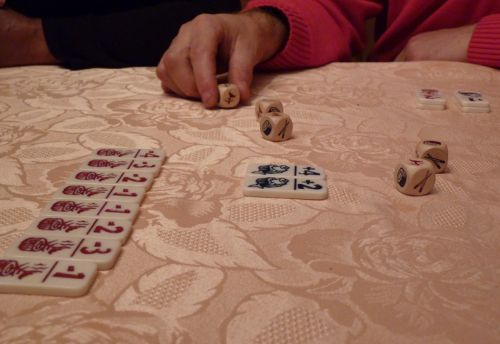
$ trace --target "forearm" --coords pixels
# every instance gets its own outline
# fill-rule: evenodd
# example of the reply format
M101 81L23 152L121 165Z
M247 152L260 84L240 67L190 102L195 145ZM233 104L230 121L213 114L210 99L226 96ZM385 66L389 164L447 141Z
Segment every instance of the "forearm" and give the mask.
M493 14L483 18L477 23L469 45L467 58L468 62L478 64L499 68L500 68L500 14Z
M289 29L288 39L282 51L270 60L259 66L263 68L276 70L319 66L334 61L341 61L350 60L353 51L361 50L363 43L365 24L365 19L375 15L381 8L377 1L340 0L336 1L328 0L312 0L308 1L294 0L253 0L248 3L245 10L261 7L272 7L282 12L288 21Z
M253 19L259 28L258 40L262 45L261 49L262 53L261 61L266 61L282 51L288 40L289 32L289 27L287 19L281 11L271 7L263 7L261 8L256 8L243 12L244 15Z

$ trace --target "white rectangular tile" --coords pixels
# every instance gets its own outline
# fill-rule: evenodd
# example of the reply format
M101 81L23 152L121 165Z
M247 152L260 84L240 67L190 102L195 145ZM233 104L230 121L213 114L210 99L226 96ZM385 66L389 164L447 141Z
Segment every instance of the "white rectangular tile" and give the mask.
M47 295L56 296L81 296L87 293L94 281L97 274L97 264L90 262L83 262L60 260L48 260L35 257L31 258L25 257L4 257L0 259L0 293L19 294Z
M141 158L151 160L159 160L162 164L165 159L165 153L160 149L134 149L112 148L104 148L97 149L92 152L91 156L97 157L118 158Z
M105 200L119 202L127 202L139 204L141 203L146 193L146 189L143 187L138 187L119 185L92 185L79 183L77 184L68 184L59 189L53 196L54 199L85 200L94 200L101 201Z
M60 200L56 199L48 202L48 203L41 213L43 216L86 217L93 217L126 220L134 222L139 209L139 204L118 202L100 201L69 200L63 199Z
M490 107L483 107L472 106L468 107L461 107L461 111L465 113L489 113L490 111Z
M426 110L437 110L435 111L445 110L446 108L446 106L444 105L440 105L424 104L418 103L416 107L419 109Z
M13 257L26 257L48 259L62 259L66 260L92 262L96 264L99 270L111 269L119 255L121 248L121 244L119 240L100 239L88 237L84 238L77 238L49 235L31 235L31 233L26 233L12 242L11 246L7 248L5 255Z
M257 177L247 176L244 181L243 192L244 196L281 198L302 199L326 199L328 196L327 186L325 180L320 179L300 178L270 177Z
M162 163L158 160L151 160L139 158L130 159L120 158L94 157L90 157L84 161L80 167L81 170L91 169L97 171L118 171L141 172L151 173L155 176L159 175Z
M154 181L154 175L150 173L140 172L123 172L107 171L85 170L77 170L71 174L68 180L68 183L77 183L97 185L113 185L118 184L122 185L143 187L148 191Z
M457 100L462 107L485 107L489 108L489 103L483 96L480 92L466 91L458 91L454 94Z
M444 108L446 103L446 100L441 91L437 89L433 89L427 88L425 89L419 89L416 94L417 106L420 104L421 105L439 105Z
M318 178L325 179L326 177L325 173L323 169L318 167L305 165L281 164L271 164L253 163L249 163L247 169L247 175L252 176L264 176L285 177L289 178L294 177L299 177Z
M60 216L58 217L52 216L41 216L31 223L25 232L31 235L52 235L83 238L84 237L92 237L102 239L111 239L120 241L123 245L127 239L132 229L132 222L125 220L94 218L84 218Z

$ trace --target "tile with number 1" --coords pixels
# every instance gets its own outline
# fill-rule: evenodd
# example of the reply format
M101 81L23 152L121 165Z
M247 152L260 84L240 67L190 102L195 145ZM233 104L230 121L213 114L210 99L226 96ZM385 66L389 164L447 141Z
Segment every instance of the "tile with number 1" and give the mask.
M69 177L68 183L72 183L79 184L77 183L97 185L114 185L116 184L130 186L136 186L143 187L147 190L150 188L154 180L154 175L150 173L140 172L128 172L110 171L88 170L78 170Z
M100 148L93 151L91 155L95 157L120 158L124 158L128 159L133 158L139 159L158 160L161 164L165 159L165 154L162 150L158 149L136 149L114 148Z
M92 185L71 183L64 186L54 194L53 198L58 199L83 200L93 200L104 201L104 200L117 202L132 203L140 204L145 196L146 191L144 187L136 187L120 185Z
M25 294L60 296L81 296L87 293L93 282L97 274L97 264L90 262L80 262L60 260L49 260L36 257L31 258L27 257L7 257L0 258L0 293Z
M139 204L115 202L101 201L90 201L78 200L56 199L50 201L42 211L41 214L45 216L62 216L104 218L127 220L133 222L137 215L139 208Z
M92 157L85 160L79 169L92 169L98 171L105 171L109 170L116 171L144 172L151 173L156 177L159 173L162 165L159 161L155 160L141 159L124 159L110 158Z

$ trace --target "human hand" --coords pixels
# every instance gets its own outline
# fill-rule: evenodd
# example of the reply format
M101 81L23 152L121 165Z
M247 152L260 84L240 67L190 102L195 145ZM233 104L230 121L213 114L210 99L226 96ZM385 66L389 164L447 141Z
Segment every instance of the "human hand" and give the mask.
M228 81L239 88L242 102L250 99L250 87L253 76L253 70L255 65L270 58L279 51L287 40L287 29L286 24L276 17L264 11L257 9L237 14L218 14L214 15L202 14L191 21L181 26L179 32L163 56L156 70L165 92L173 92L184 97L201 98L205 108L214 107L218 101L218 93L216 75L218 71L228 71Z
M406 46L397 57L395 61L408 61L431 60L441 60L467 62L468 47L476 25L469 25L456 28L425 32L414 36L410 39Z
M3 7L4 7L6 0L0 0L0 8Z

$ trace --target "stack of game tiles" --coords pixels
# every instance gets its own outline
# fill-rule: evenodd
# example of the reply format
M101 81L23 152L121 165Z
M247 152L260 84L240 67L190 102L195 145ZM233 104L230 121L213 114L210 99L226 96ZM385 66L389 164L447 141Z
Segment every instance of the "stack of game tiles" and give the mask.
M446 109L446 100L440 90L434 89L421 89L417 91L416 98L417 104L417 108L421 109L430 110L442 110Z
M301 199L327 199L328 193L324 171L319 168L311 166L300 166L285 164L263 164L251 163L248 166L243 189L244 196L263 197Z
M490 106L488 101L484 98L480 92L462 91L457 91L455 94L457 101L461 108L462 112L479 112L483 113L490 112Z
M85 294L93 283L98 270L107 270L113 267L120 253L122 244L126 241L138 212L142 199L158 174L166 156L161 150L139 149L118 149L108 148L95 150L78 171L74 172L66 185L56 192L52 199L22 236L13 242L0 260L0 292L66 296L79 296Z

